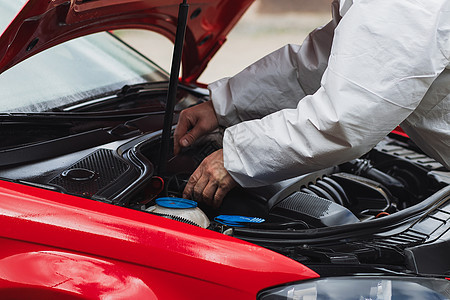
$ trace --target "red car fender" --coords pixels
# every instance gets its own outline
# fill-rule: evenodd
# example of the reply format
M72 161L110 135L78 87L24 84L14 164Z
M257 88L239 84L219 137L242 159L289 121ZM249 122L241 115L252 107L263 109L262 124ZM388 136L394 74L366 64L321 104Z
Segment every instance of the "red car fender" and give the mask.
M15 241L2 240L2 245L7 245L7 249L2 250L2 259L0 259L0 294L6 298L28 298L39 299L60 298L69 299L74 298L97 299L105 297L119 299L158 299L155 294L139 276L133 275L138 267L132 266L123 266L124 264L67 252L59 250L45 250L45 247L29 245ZM3 257L6 252L17 253ZM21 248L22 252L17 250Z
M29 288L39 286L41 290L50 289L65 291L90 298L97 298L99 290L109 290L111 285L103 284L105 280L115 282L114 286L126 286L131 282L136 284L135 288L147 298L173 299L172 296L184 299L194 299L211 298L228 299L232 297L254 299L260 290L275 285L318 277L316 273L304 266L286 257L261 247L208 230L141 212L95 201L13 183L0 181L0 235L4 241L0 251L0 268L8 271L1 276L3 289L23 284ZM40 272L32 272L21 281L13 269L22 273L38 266L47 266L48 270L41 275L40 281L33 281ZM63 278L77 278L61 285ZM69 268L79 264L82 268ZM86 277L91 280L80 281ZM13 262L20 261L22 265Z
M27 299L52 299L56 298L73 299L209 299L213 296L217 299L229 299L233 296L237 299L254 299L254 295L206 281L201 281L169 272L102 258L96 258L81 254L77 254L41 246L13 241L2 240L2 245L9 245L0 252L17 253L6 256L0 259L0 294L2 298Z

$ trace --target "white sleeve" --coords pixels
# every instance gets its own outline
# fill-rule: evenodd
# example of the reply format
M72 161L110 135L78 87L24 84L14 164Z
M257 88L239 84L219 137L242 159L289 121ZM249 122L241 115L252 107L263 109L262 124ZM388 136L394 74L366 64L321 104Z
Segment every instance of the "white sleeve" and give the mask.
M295 109L285 109L267 116L263 119L244 122L226 129L224 140L224 153L225 167L241 186L259 186L345 162L364 154L413 112L436 77L443 71L449 60L442 48L443 35L439 34L441 22L446 22L447 29L449 20L439 20L439 12L450 0L418 0L414 1L396 0L358 0L352 5L340 23L336 30L328 67L322 79L322 85L316 93L301 100Z
M311 32L302 45L288 45L268 55L245 69L233 77L222 79L209 85L211 97L220 125L227 127L243 121L261 118L269 114L284 108L295 108L300 100L307 95L316 92L320 86L320 81L327 65L332 43L334 31L340 17L338 13L339 5L336 0L333 4L333 20L326 25Z

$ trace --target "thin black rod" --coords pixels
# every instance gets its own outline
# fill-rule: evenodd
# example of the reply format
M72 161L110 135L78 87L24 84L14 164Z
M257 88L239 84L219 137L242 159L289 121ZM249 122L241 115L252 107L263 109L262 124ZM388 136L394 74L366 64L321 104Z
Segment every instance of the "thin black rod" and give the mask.
M177 93L179 79L178 78L180 70L181 62L187 22L189 5L184 0L182 4L180 4L179 9L176 35L174 45L172 64L168 92L162 137L158 169L158 174L161 176L165 175L169 151L171 132L173 120L173 116Z

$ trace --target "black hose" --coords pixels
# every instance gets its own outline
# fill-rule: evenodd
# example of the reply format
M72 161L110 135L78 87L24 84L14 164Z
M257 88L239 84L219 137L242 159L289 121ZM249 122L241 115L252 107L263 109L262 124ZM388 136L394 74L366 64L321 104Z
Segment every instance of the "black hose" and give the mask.
M441 200L448 201L450 198L450 186L447 186L429 197L423 201L413 206L391 215L381 218L355 224L349 224L331 227L301 230L292 231L278 230L268 230L245 228L235 228L233 236L258 244L263 242L277 244L290 244L295 245L305 243L317 243L323 241L337 240L347 238L353 238L359 235L366 235L373 234L391 228L399 226L410 218L415 217L435 207Z

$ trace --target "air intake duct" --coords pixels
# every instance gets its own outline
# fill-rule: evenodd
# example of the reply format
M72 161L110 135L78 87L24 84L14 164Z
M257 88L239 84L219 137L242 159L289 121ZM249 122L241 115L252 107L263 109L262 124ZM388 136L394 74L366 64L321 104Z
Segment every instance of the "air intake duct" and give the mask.
M358 223L359 219L348 209L329 200L313 195L301 192L295 192L274 206L270 212L270 220L274 222L285 221L303 221L314 227L326 227L349 224Z

